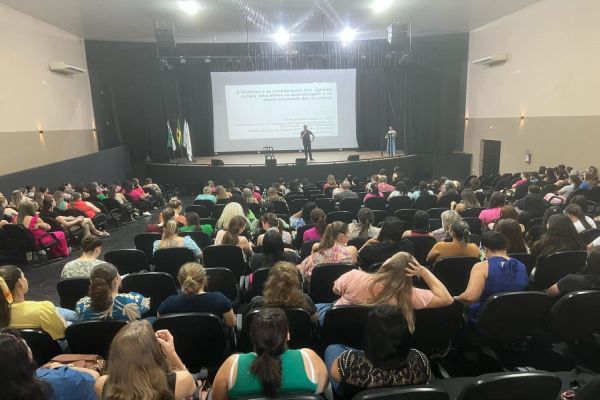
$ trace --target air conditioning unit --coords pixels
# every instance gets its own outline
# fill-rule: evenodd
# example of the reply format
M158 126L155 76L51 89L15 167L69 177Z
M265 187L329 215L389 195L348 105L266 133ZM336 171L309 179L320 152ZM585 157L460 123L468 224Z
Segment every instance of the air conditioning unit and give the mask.
M506 62L508 59L508 54L504 53L497 53L499 54L495 54L478 59L474 60L471 64L482 65L490 65L502 63Z
M50 61L49 65L49 69L54 72L66 75L70 75L88 72L85 69L68 64L64 61Z

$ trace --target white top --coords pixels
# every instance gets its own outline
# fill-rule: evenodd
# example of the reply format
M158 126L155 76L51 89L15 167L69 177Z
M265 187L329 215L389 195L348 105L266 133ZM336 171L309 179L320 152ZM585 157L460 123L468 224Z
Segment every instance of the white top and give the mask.
M580 233L586 230L586 229L582 223L581 221L577 220L577 221L573 223L578 233ZM586 220L593 230L594 228L595 230L596 226L595 221L591 218L589 216L585 216Z

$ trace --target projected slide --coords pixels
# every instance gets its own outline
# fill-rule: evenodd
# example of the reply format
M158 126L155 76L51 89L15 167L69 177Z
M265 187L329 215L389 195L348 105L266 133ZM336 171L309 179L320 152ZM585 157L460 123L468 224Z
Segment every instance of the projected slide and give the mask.
M355 118L355 70L301 70L299 71L275 71L212 73L214 132L215 152L252 151L261 150L263 146L272 146L276 150L298 150L302 148L300 133L304 124L315 134L312 149L357 148Z

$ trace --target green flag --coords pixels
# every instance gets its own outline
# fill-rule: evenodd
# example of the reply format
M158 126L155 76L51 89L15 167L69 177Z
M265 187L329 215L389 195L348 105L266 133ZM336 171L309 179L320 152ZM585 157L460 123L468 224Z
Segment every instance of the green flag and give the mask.
M173 151L175 151L176 150L176 146L173 138L173 134L171 129L169 121L167 121L168 134L168 138L167 147Z

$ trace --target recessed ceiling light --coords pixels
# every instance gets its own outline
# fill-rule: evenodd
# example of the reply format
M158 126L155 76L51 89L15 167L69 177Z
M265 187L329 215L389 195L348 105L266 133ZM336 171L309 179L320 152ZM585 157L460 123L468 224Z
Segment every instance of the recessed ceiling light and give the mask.
M380 13L386 10L391 6L393 1L391 0L374 0L371 4L371 9L376 13Z
M280 44L280 45L288 43L290 40L290 32L289 32L282 26L280 26L278 30L273 35L274 38L276 42Z
M179 5L180 9L189 15L195 15L199 12L201 8L199 4L194 0L179 0Z
M345 29L340 32L340 38L343 43L348 43L353 41L355 36L355 30L348 27L345 28Z

